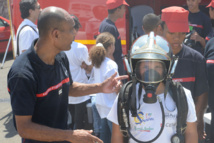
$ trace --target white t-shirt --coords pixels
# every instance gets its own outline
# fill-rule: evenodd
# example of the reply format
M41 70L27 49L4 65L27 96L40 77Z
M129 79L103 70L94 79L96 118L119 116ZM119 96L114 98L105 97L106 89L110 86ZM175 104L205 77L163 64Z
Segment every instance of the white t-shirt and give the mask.
M106 57L102 63L100 67L101 68L94 68L94 79L95 83L99 83L103 82L103 81L111 76L116 72L118 73L118 68L117 64L112 60ZM106 118L117 96L116 93L98 93L95 100L97 109L99 114L101 118ZM116 75L119 76L118 74Z
M138 116L133 118L132 116L131 118L131 111L129 115L131 129L130 130L133 136L137 139L141 141L149 141L153 139L157 136L160 131L162 123L162 113L159 102L157 101L156 103L152 104L148 104L143 102L143 95L146 93L143 89L140 101L140 105L141 105L139 110L137 110ZM164 98L164 94L160 94L158 95L161 99L163 104L165 115L165 126L163 131L157 140L154 141L154 143L171 143L171 137L176 133L177 117L177 108L172 98L168 93L165 99ZM184 88L185 93L186 93L188 105L188 109L187 122L195 122L197 119L196 115L195 106L190 91ZM118 97L115 101L113 106L107 118L116 124L118 124L117 109ZM134 143L136 142L132 140L134 139L130 139L129 143ZM136 91L138 91L138 86L137 84ZM138 101L137 104L138 106Z
M88 83L88 77L86 75L86 71L83 69L81 67L82 62L84 62L88 65L91 65L91 62L89 60L88 50L86 46L80 43L75 42L73 41L71 45L71 49L69 51L65 51L66 54L69 61L69 66L72 78L73 81L75 82L84 83ZM70 97L69 95L69 104L78 104L83 102L91 98L87 95L88 96L74 97Z
M21 55L23 50L25 50L29 49L32 44L32 43L35 39L39 38L39 33L37 27L33 22L28 19L24 19L20 25L19 26L16 34L17 34L18 34L19 33L19 50L19 54ZM30 25L25 27L21 30L22 31L19 30L24 26L26 25ZM18 35L17 35L16 36L16 42L17 40ZM34 29L34 30L31 28L32 26ZM19 32L20 31L21 32L20 33Z

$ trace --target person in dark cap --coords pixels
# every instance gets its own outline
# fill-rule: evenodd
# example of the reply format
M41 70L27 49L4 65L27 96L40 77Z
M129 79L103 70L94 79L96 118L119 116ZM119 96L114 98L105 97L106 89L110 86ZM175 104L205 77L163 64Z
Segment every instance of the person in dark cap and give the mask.
M214 20L214 0L211 0L211 1L207 7L208 9L209 7L209 11L210 19L213 20ZM209 33L206 38L206 41L209 41L213 36L214 38L214 30L212 26L212 29Z
M160 21L161 23L160 17L152 13L150 13L148 14L143 17L142 23L142 25L143 23L142 28L146 34L149 34L152 30L155 34L156 32L157 34L158 28L160 25Z
M101 22L99 29L99 33L108 32L112 34L115 38L115 51L113 55L114 57L114 59L118 66L119 75L125 75L125 69L123 64L122 55L121 37L116 26L115 27L115 23L119 18L123 18L125 11L125 7L128 6L129 6L126 2L125 0L107 0L106 4L108 9L108 17Z
M202 140L205 138L204 127L204 122L203 117L207 104L207 98L208 86L206 74L206 65L205 58L198 52L187 46L183 44L183 41L185 37L187 32L189 31L188 20L188 16L189 12L183 8L182 7L173 6L164 9L163 8L161 17L162 23L161 23L163 30L163 35L169 43L171 46L174 55L178 57L179 58L177 67L176 68L173 78L174 81L180 81L183 86L191 91L195 104L196 107L198 135L199 139Z
M70 73L68 60L63 50L69 50L77 32L74 27L75 25L74 21L68 12L61 8L55 7L46 7L41 13L38 19L39 39L34 41L31 47L16 59L11 68L8 74L8 89L11 99L11 104L16 128L19 134L22 138L22 143L45 143L49 142L60 143L70 142L75 143L96 143L94 142L102 143L102 141L96 137L91 135L92 131L82 130L67 130L68 108L68 95L77 97L99 92L109 93L119 89L121 82L117 81L128 77L126 76L115 78L116 73L104 82L99 84L85 84L73 82Z
M207 7L208 9L209 7L209 14L211 19L214 19L214 0L211 0L211 1Z

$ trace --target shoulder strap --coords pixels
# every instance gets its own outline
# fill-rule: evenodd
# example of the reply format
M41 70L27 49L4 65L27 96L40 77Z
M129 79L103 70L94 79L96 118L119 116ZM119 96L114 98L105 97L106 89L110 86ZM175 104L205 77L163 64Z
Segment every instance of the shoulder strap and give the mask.
M120 127L121 133L122 131L124 143L128 142L129 138L127 130L129 122L128 123L129 117L129 106L130 96L132 92L132 81L131 81L127 82L127 83L123 85L122 89L120 91L118 98L117 110L118 118L118 122ZM125 115L124 113L125 111Z
M177 133L182 139L184 143L184 135L186 128L187 124L186 126L186 122L188 111L188 105L186 95L184 91L183 86L178 82L173 82L173 80L170 84L170 89L172 93L171 95L176 104L178 110L177 121Z
M27 26L31 27L37 34L37 32L32 26L28 25L24 25L19 31L19 33L17 35L17 56L19 56L20 55L19 50L19 36L22 29Z

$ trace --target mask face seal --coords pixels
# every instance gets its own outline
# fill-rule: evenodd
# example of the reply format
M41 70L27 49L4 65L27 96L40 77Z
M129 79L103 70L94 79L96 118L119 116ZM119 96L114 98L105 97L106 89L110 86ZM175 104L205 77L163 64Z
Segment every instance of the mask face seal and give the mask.
M143 83L150 84L155 83L159 83L165 79L166 75L166 67L164 62L155 60L141 60L137 62L136 65L135 71L136 75L136 79L141 82Z
M141 82L143 83L144 89L146 93L144 96L143 101L146 103L156 103L157 101L157 96L155 93L158 86L160 82L164 80L166 76L166 67L164 62L156 60L141 60L136 63L135 73L136 71L136 79Z

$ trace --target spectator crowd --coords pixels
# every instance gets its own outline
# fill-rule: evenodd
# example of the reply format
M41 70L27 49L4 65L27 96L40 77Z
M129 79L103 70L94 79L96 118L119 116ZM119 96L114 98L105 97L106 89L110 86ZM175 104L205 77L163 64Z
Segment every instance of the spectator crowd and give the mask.
M153 10L143 15L141 32L136 31L131 35L133 42L128 55L128 62L123 62L123 57L120 34L115 24L118 19L123 18L129 4L124 0L107 0L106 4L108 11L108 15L100 24L96 43L89 51L87 46L74 41L82 22L74 15L61 8L52 6L42 9L38 0L21 0L19 6L23 21L18 28L16 38L17 44L17 56L8 74L8 91L10 95L13 113L14 125L22 139L21 143L44 143L48 142L61 143L71 142L76 143L82 142L101 143L144 142L165 143L174 142L178 139L180 143L197 143L214 142L214 94L214 49L214 33L211 22L214 17L214 0L207 5L210 17L203 13L199 8L201 0L186 0L187 9L177 6L163 8L160 15L153 14ZM206 128L203 115L207 112L211 112L212 117L210 131ZM88 124L92 124L91 130L87 130ZM124 70L131 69L131 71Z

